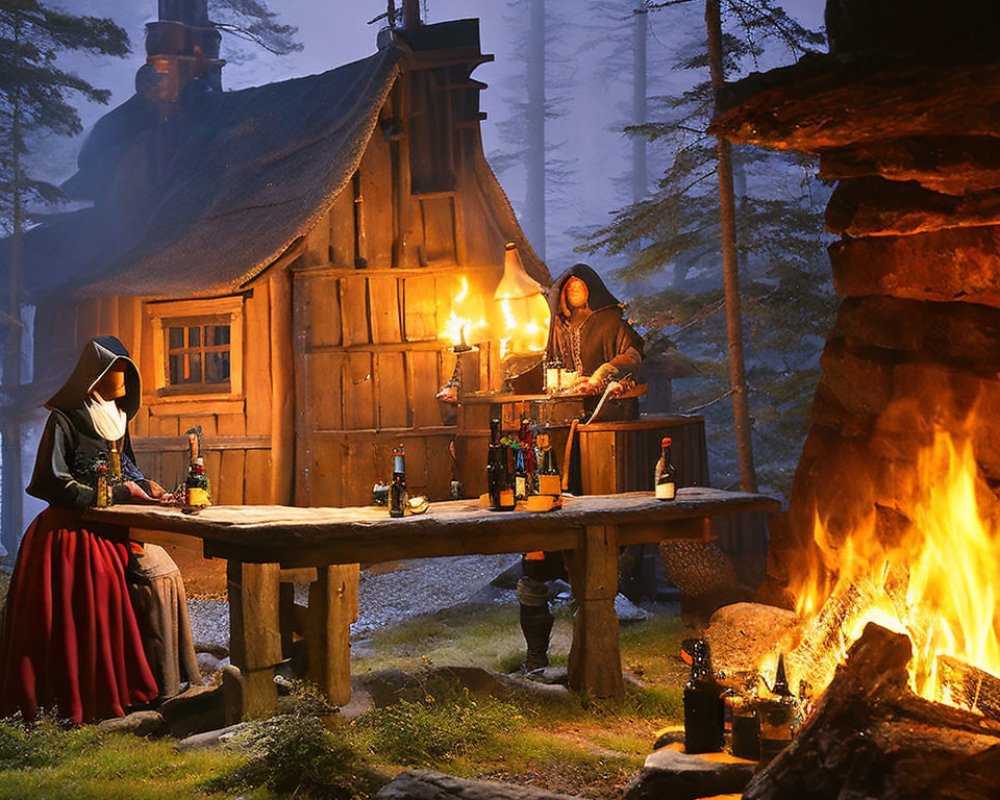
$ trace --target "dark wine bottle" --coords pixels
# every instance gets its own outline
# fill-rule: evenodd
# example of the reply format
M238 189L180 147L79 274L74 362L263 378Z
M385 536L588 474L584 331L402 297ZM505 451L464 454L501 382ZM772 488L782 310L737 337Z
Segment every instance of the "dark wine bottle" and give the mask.
M548 433L544 433L539 436L539 441L541 453L541 464L538 475L538 494L556 497L561 496L561 481L556 466L555 456Z
M674 500L676 495L676 471L671 460L671 454L672 438L666 437L661 440L661 458L657 461L654 473L654 489L656 498L662 500Z
M503 489L504 470L503 461L504 454L500 439L500 429L501 423L499 419L493 419L490 423L490 439L487 463L487 485L489 500L489 509L494 510L500 510L502 505L501 493Z
M709 643L703 638L691 641L686 649L692 659L690 678L683 691L685 738L685 752L694 754L720 751L723 743L725 710L721 687L712 673Z
M393 472L390 490L390 517L403 517L405 512L408 499L406 486L405 469L405 453L402 443L394 449Z
M523 448L519 448L516 453L514 479L514 497L515 501L525 500L528 495L528 484L529 480L525 465L525 452Z

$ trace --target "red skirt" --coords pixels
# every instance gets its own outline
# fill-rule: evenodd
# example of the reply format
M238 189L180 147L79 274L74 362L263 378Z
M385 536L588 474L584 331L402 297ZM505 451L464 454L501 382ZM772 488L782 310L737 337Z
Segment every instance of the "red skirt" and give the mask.
M76 511L51 507L42 512L29 527L20 546L4 612L0 644L0 716L8 716L20 709L25 720L33 720L40 709L55 709L60 717L79 723L124 715L125 707L150 702L159 692L144 653L139 627L130 601L125 572L128 556L127 540L100 535L100 529L84 523Z

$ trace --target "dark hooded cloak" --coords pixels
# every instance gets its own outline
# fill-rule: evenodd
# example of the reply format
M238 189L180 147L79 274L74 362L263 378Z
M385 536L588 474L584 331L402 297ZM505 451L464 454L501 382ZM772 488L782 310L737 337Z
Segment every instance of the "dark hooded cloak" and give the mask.
M630 374L644 357L643 342L640 336L622 317L622 306L591 267L581 262L563 272L550 288L548 297L551 315L551 320L547 358L559 358L565 369L576 369L583 376L590 376L604 364L612 364L620 374ZM589 313L580 323L570 320L570 309L564 303L563 290L570 277L582 279L588 290L587 306Z
M29 492L51 503L29 526L20 544L0 630L0 717L20 710L26 720L33 720L41 709L51 709L77 723L124 715L126 707L149 702L161 692L146 653L148 639L131 603L127 571L133 556L126 530L81 520L80 508L92 502L95 484L93 469L98 454L110 452L110 444L97 433L85 405L89 392L115 362L125 361L126 395L117 401L128 417L135 416L142 398L138 371L121 342L110 336L89 341L70 379L46 406L52 411L42 436ZM119 444L124 478L134 480L142 477L134 465L126 435Z
M122 342L112 336L93 338L86 344L73 372L65 384L46 404L51 413L41 438L33 474L26 492L55 506L70 507L84 507L92 504L96 482L95 467L100 458L108 455L112 445L97 432L86 407L87 397L107 371L117 363L124 363L126 395L115 401L131 421L141 406L141 381L139 371ZM122 473L126 480L141 481L144 477L136 465L127 430L123 440L116 443L122 456Z

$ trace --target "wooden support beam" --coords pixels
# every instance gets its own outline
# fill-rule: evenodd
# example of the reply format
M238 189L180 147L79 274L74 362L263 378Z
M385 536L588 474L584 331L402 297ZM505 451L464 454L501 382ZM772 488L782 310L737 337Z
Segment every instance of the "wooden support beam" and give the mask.
M279 612L279 564L253 564L230 560L227 565L227 583L230 617L230 655L232 663L240 669L245 681L243 718L264 718L273 714L276 706L277 696L274 680L274 668L282 660Z
M594 698L608 698L620 701L624 696L624 684L622 675L618 631L618 621L614 607L618 576L618 550L617 533L614 526L587 526L583 531L581 544L569 557L570 578L578 608L574 620L573 641L569 658L569 685L571 689L587 693Z
M309 609L309 629L307 635L307 644L309 656L309 678L320 686L334 705L343 706L350 702L351 693L350 678L350 624L358 619L358 596L359 564L330 565L319 568L317 581L310 586Z

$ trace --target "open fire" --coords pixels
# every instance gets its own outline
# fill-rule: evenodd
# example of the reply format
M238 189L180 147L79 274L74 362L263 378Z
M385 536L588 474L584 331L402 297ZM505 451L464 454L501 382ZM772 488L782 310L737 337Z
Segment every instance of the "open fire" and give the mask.
M846 541L835 543L820 514L815 515L814 536L824 560L794 589L799 600L798 612L806 621L793 642L782 642L793 687L803 679L818 693L831 682L836 668L869 621L909 636L915 653L909 667L911 690L928 700L981 709L982 678L1000 674L1000 650L996 616L998 569L1000 561L1000 502L978 474L971 443L937 432L931 444L921 451L914 467L892 477L897 490L891 506L879 506L857 523ZM774 675L777 650L762 669L764 676ZM980 676L970 688L969 676Z
M503 278L489 295L484 291L485 287L471 288L467 276L461 276L459 285L453 295L449 315L440 333L440 338L450 341L455 347L469 347L489 341L497 341L501 359L511 355L537 354L544 352L547 344L549 325L549 309L544 288L527 274L515 247L511 243L506 247Z

